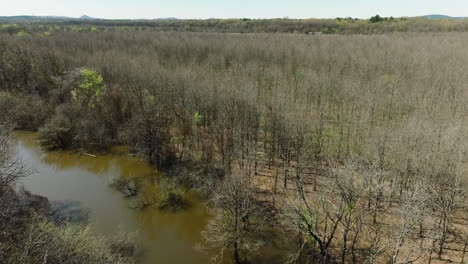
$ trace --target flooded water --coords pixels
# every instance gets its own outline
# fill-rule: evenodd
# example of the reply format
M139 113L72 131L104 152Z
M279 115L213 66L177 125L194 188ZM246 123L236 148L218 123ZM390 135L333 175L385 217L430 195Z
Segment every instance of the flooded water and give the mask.
M18 154L27 166L34 169L36 173L22 180L25 188L33 193L47 197L50 201L79 201L82 206L91 210L91 222L98 233L111 237L119 232L126 232L135 233L136 240L144 249L142 264L164 263L203 264L208 263L208 258L195 251L193 246L201 240L200 232L205 226L208 220L208 215L199 197L192 193L187 193L187 198L190 203L190 208L177 213L161 211L155 208L149 208L142 210L131 209L129 200L124 198L122 194L109 186L110 180L114 177L158 177L156 171L141 159L129 157L122 149L115 149L109 154L92 157L70 152L44 152L35 140L35 133L16 132L16 146Z

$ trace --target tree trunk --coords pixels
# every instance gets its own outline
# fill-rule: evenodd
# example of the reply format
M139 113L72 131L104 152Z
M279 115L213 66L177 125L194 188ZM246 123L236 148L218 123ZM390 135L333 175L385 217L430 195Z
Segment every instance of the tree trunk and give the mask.
M447 217L448 216L444 215L442 226L442 234L439 246L438 257L440 260L442 257L443 251L447 237L447 225L448 227L447 220L448 222Z
M238 245L238 242L234 242L234 254L235 264L239 264L241 263L240 260Z
M463 249L462 258L460 264L463 264L464 263L464 259L467 251L468 243L468 235L465 240L464 248Z

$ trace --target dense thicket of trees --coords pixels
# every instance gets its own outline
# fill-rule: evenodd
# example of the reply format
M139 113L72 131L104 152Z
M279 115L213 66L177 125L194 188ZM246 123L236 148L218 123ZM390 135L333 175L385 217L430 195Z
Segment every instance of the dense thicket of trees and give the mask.
M316 32L321 32L325 34L378 34L396 32L468 32L468 19L442 19L434 20L423 18L405 18L381 17L377 15L369 19L338 18L334 19L291 19L287 18L269 19L218 19L196 20L43 20L7 20L1 21L0 32L21 36L33 34L45 36L61 31L82 31L93 32L115 30L124 30L133 31L137 30L160 31L199 32L240 33L301 33L306 34Z
M416 260L429 262L438 259L460 262L466 250L467 188L467 140L468 66L467 33L396 34L373 36L319 36L272 34L228 34L130 31L115 29L108 32L56 32L48 36L22 36L3 34L0 40L0 110L15 120L17 129L39 130L42 142L50 147L104 150L112 144L123 143L162 169L188 165L177 174L193 186L211 190L215 207L213 221L205 233L207 248L217 256L234 256L238 262L247 259L250 249L261 250L263 235L247 236L249 230L261 230L263 225L273 225L298 245L290 260L301 264L315 258L325 262L354 263L411 263ZM268 221L254 213L256 206L270 207ZM234 254L220 254L226 250L234 250Z

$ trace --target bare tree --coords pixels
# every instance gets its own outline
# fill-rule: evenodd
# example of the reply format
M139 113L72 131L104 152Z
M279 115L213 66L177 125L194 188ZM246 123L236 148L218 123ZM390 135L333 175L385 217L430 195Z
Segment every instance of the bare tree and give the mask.
M14 189L14 185L17 181L17 180L30 174L21 161L16 156L11 143L11 132L13 127L12 123L2 119L0 122L0 263L3 258L8 255L8 251L18 243L17 233L11 232L20 223L24 222L28 215L28 208L23 204L18 202L19 199L17 194Z
M393 253L391 259L391 264L408 264L417 261L428 249L427 241L424 240L426 234L421 234L420 226L423 221L427 221L429 215L428 206L428 196L423 185L417 185L411 190L404 193L402 198L400 207L397 208L400 219L394 228L393 247ZM419 237L420 242L418 245L417 241Z
M258 250L262 243L258 236L261 228L261 213L253 198L253 190L246 177L234 174L228 177L217 192L215 197L211 201L213 218L202 233L204 240L204 245L199 248L209 253L213 253L212 260L219 264L224 258L226 250L232 250L233 258L236 264L242 263L242 254L249 252Z
M135 113L128 129L132 129L132 131L127 131L130 145L145 156L150 162L160 168L167 165L169 163L174 159L174 154L170 142L170 138L168 130L168 126L170 119L166 116L162 105L159 104L155 99L155 95L147 90L137 86L133 89L136 96L137 111Z
M318 193L310 193L301 178L296 180L296 191L287 193L290 195L286 198L284 210L286 224L299 227L302 233L308 237L307 241L313 241L310 246L316 244L320 260L325 263L329 261L333 258L331 248L338 239L338 234L342 233L342 248L340 256L342 262L345 262L349 253L356 254L356 245L360 238L361 227L360 226L365 210L360 209L362 188L361 183L362 179L358 180L356 170L351 164L345 168L335 169L332 174L332 185L329 190ZM302 246L300 250L305 249Z

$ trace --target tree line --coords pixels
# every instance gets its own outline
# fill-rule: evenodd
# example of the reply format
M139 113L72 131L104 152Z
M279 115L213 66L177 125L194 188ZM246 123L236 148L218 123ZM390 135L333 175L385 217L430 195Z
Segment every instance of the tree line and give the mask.
M0 32L16 35L24 36L31 34L46 36L58 31L79 31L90 32L120 30L134 31L136 30L155 31L200 32L233 33L286 33L307 34L320 31L324 34L343 34L348 35L363 34L367 35L374 34L417 32L468 32L468 19L428 19L423 17L415 18L405 18L383 17L377 15L367 19L348 18L322 19L292 19L288 18L266 19L249 19L245 18L235 19L223 19L189 20L185 19L165 20L49 20L42 19L38 20L0 20Z

